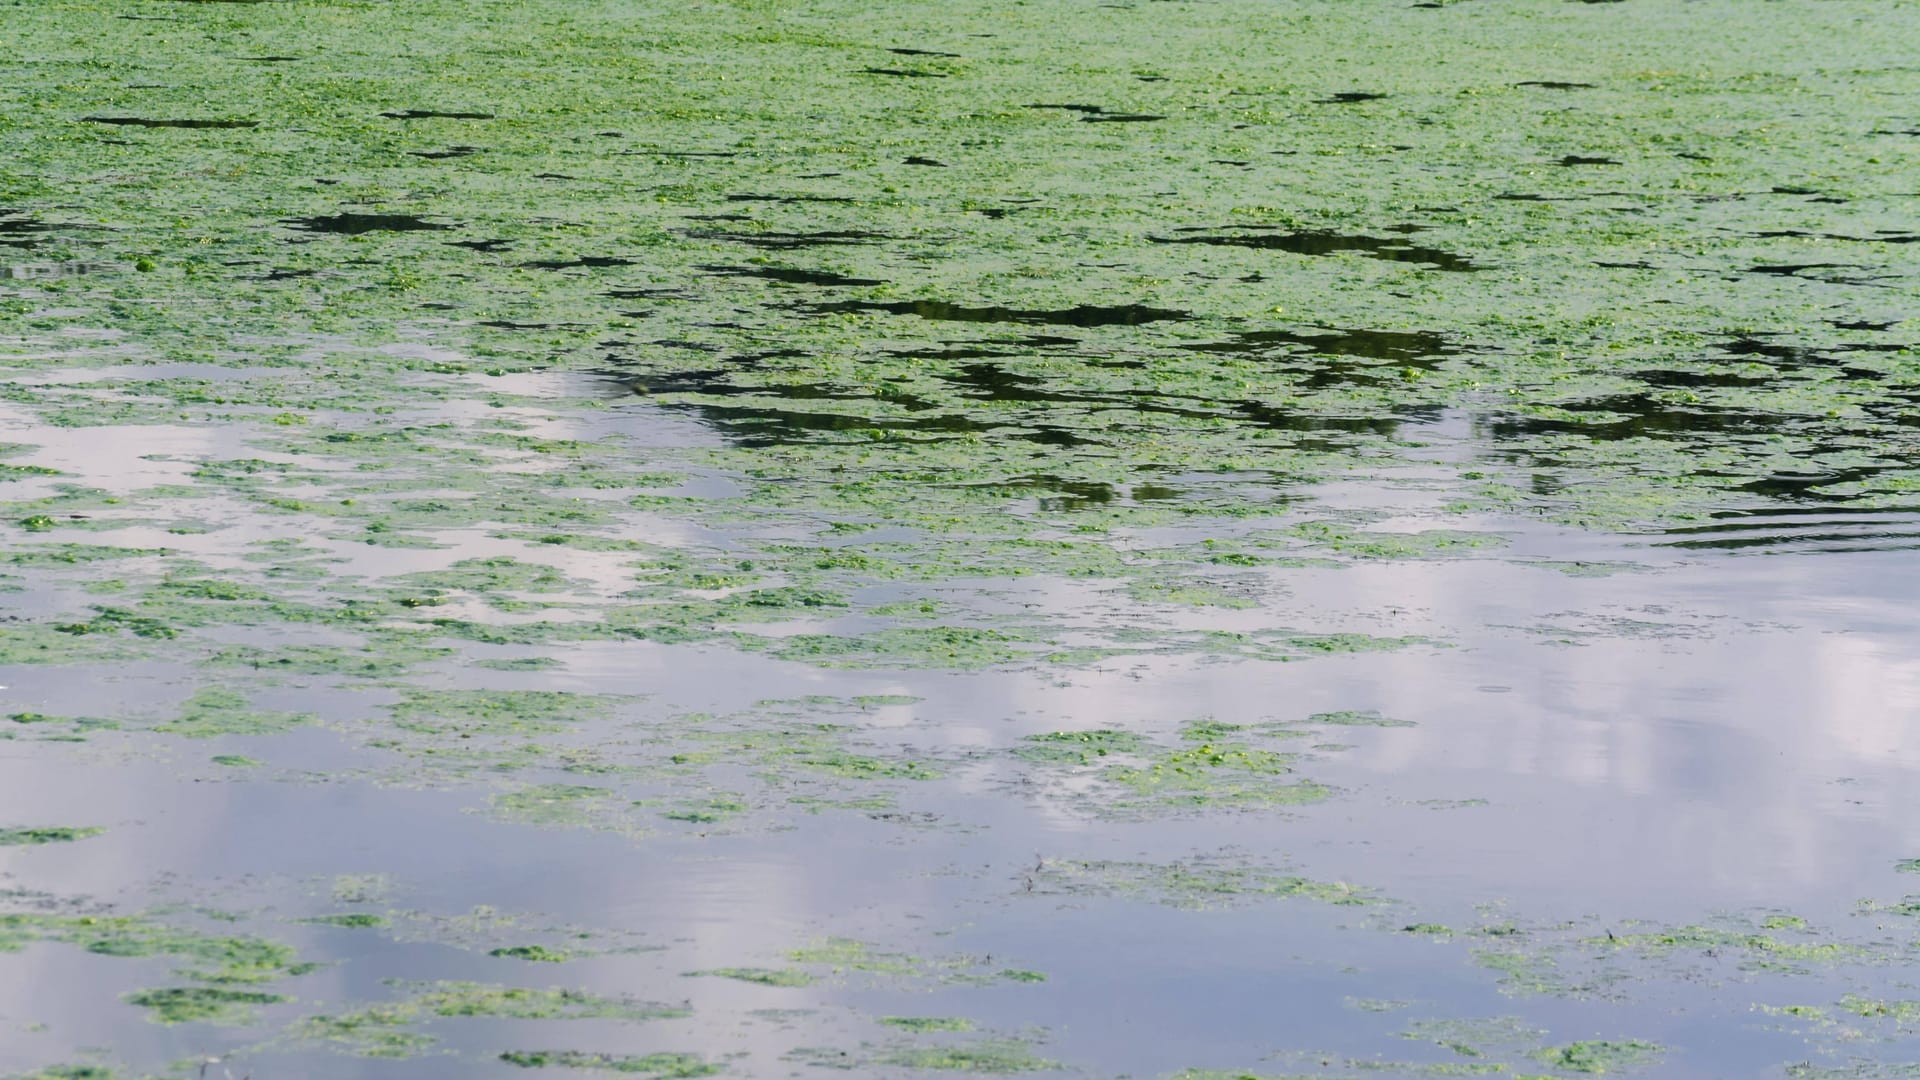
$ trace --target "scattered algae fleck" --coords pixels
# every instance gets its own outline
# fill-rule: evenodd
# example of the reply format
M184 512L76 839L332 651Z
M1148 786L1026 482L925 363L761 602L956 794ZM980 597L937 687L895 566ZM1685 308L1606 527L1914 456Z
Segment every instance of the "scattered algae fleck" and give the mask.
M33 827L29 828L0 828L0 847L19 846L32 846L72 842L102 834L106 830L96 827Z

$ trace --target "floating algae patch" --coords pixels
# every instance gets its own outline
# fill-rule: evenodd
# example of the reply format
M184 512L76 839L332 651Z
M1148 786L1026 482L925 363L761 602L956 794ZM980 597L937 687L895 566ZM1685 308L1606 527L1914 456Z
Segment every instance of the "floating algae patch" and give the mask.
M781 988L799 988L812 985L816 980L815 976L803 970L790 968L724 967L690 972L688 976L725 978L757 985Z
M573 958L572 954L538 945L525 945L497 948L489 951L488 955L497 958L505 958L544 963L563 963Z
M784 958L790 963L781 967L727 967L688 972L690 976L720 977L774 988L804 988L826 980L837 982L855 979L863 983L909 987L951 986L973 986L1044 981L1042 974L997 966L992 957L967 955L921 955L885 949L857 939L832 936L789 951Z
M879 1018L878 1022L883 1026L900 1030L918 1033L927 1032L964 1032L973 1030L975 1026L973 1022L964 1018L948 1017L918 1017L888 1016Z
M785 828L791 812L853 811L888 820L898 793L948 774L958 755L902 746L859 723L894 699L882 696L867 702L830 697L792 702L764 702L733 715L670 714L645 724L622 725L612 738L603 725L472 733L449 747L429 732L403 731L395 738L376 731L369 745L406 755L404 764L373 771L376 778L408 786L476 782L498 789L489 799L490 812L503 820L548 826L602 829L639 837L660 830L664 821L692 827L675 835L726 835ZM892 817L903 822L928 820L924 815Z
M550 826L598 826L618 828L624 805L615 792L601 787L565 784L543 784L495 796L492 801L493 812L504 819L527 824Z
M1058 1070L1061 1064L1038 1056L1027 1042L1013 1039L994 1039L932 1047L921 1046L893 1048L881 1051L873 1059L875 1064L898 1068L986 1075L1007 1075Z
M311 924L352 929L362 929L383 928L389 925L389 921L385 916L369 913L343 913L310 917L300 921Z
M1745 969L1797 973L1837 965L1888 962L1903 953L1856 942L1837 940L1797 919L1768 918L1755 924L1715 926L1693 925L1647 931L1615 933L1610 930L1607 937L1586 939L1590 946L1657 959L1685 956L1732 959Z
M1031 1041L1021 1038L975 1038L960 1040L944 1040L935 1045L901 1042L862 1045L852 1050L818 1047L799 1048L787 1053L786 1060L794 1063L840 1070L907 1070L985 1075L1010 1075L1058 1070L1064 1066L1036 1055Z
M830 937L790 951L786 957L795 964L818 971L818 978L838 978L859 977L868 981L906 985L946 985L973 986L1044 981L1044 974L1000 967L991 956L960 954L926 956L880 948L870 943L851 938Z
M1200 728L1185 743L1169 745L1121 731L1059 732L1029 737L1011 751L1051 793L1100 816L1141 817L1219 810L1259 810L1311 804L1332 797L1332 789L1295 773L1300 755L1257 744L1277 738L1275 734L1236 728ZM1278 739L1299 733L1282 732Z
M1655 1044L1637 1040L1617 1041L1579 1041L1565 1046L1543 1049L1533 1055L1534 1060L1553 1069L1583 1074L1595 1074L1636 1071L1651 1066L1661 1058L1662 1048Z
M156 725L154 730L176 734L191 738L209 738L233 735L267 735L282 734L311 722L313 718L309 715L265 711L252 708L244 695L230 690L211 688L199 691L186 701L175 719Z
M1317 548L1353 558L1379 559L1437 558L1504 546L1507 540L1499 535L1448 530L1430 530L1408 533L1394 533L1356 529L1333 522L1309 522L1292 527L1289 532Z
M604 1019L635 1021L680 1018L687 1015L685 1008L660 1005L622 997L609 997L571 989L525 989L459 982L407 984L418 993L410 1001L426 1013L441 1017L487 1017L540 1020Z
M515 736L550 734L584 722L608 717L620 703L634 699L556 691L456 690L408 689L402 691L402 700L390 708L395 728L408 734L438 737Z
M1236 866L1219 859L1200 859L1166 864L1096 860L1041 859L1035 868L1022 876L1025 891L1040 895L1101 895L1135 899L1178 908L1197 909L1238 905L1266 899L1305 898L1338 905L1366 905L1379 901L1373 891L1341 882L1324 882L1252 867Z
M1355 727L1400 728L1416 726L1413 722L1385 716L1376 710L1344 710L1311 714L1303 723L1313 725L1325 725Z
M632 1022L685 1018L687 1009L567 989L526 989L467 982L392 983L408 995L400 1000L378 1003L355 1011L311 1016L294 1025L287 1034L293 1042L327 1047L345 1053L374 1058L408 1058L433 1051L440 1040L420 1027L436 1021L481 1018L540 1021L605 1020Z
M22 828L0 828L0 847L36 846L72 842L103 834L105 829L97 827L26 827Z
M657 1053L640 1056L633 1056L575 1051L511 1051L500 1054L500 1060L524 1068L559 1068L584 1069L643 1077L649 1080L678 1080L715 1075L724 1071L723 1067L707 1062L698 1055L682 1053Z
M0 914L0 951L10 951L35 940L71 944L99 956L134 958L165 957L174 960L179 975L217 986L270 982L307 973L316 965L299 960L292 947L257 937L214 934L166 924L145 916L66 915L29 913Z
M128 1003L147 1009L152 1020L164 1024L203 1023L227 1026L240 1026L256 1022L258 1007L283 1003L289 998L268 992L233 990L217 987L182 987L141 991L125 996Z

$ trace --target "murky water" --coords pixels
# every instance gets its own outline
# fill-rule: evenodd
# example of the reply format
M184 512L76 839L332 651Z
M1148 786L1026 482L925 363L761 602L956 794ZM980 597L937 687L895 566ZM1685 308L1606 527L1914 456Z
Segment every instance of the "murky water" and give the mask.
M1920 1053L1915 918L1920 915L1920 526L1914 290L1913 10L1872 0L1567 3L741 4L48 3L0 19L23 45L0 68L0 444L0 1075L27 1077L907 1076L1038 1073L1218 1080L1290 1076L1908 1077Z

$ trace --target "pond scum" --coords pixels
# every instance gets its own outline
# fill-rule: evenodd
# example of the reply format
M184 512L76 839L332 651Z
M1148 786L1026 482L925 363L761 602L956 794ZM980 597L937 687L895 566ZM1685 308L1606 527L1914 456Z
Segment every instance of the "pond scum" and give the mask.
M1487 793L1408 791L1340 763L1434 727L1354 688L1462 663L1476 634L1350 583L1476 572L1601 589L1704 555L1908 551L1920 536L1915 305L1920 5L1888 1L1194 0L1108 4L1077 0L516 0L32 0L0 15L0 753L0 1077L375 1076L623 1074L644 1077L1066 1073L1171 1077L1721 1075L1914 1077L1912 854L1837 912L1606 907L1529 916L1492 871L1441 897L1423 879L1347 881L1325 838L1366 845L1392 805L1447 812L1471 834ZM1598 617L1546 607L1513 635L1529 648L1710 634L1684 612L1647 605ZM1285 671L1299 697L1132 697L1169 672Z

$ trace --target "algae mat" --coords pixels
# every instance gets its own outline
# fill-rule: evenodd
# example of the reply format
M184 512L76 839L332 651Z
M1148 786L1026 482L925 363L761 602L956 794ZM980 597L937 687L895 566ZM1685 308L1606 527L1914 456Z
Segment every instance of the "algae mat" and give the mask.
M1419 1075L1903 1076L1915 1057L1916 775L1916 273L1920 6L1895 0L989 3L33 2L0 8L0 936L0 1074L30 1077L1057 1074L1187 1077Z

